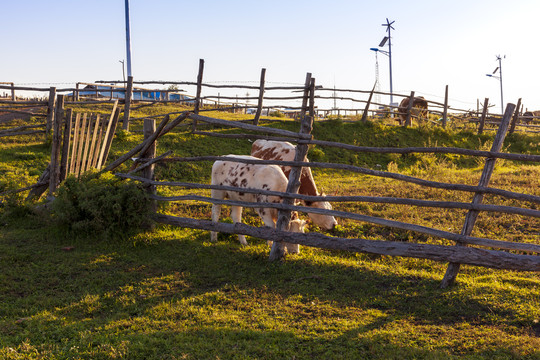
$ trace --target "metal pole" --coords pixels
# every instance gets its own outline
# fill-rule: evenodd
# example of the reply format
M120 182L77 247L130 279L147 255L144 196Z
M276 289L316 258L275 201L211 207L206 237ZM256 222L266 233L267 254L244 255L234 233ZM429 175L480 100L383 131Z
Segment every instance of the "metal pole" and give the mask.
M391 48L392 50L391 39L391 28L392 27L388 26L388 34L389 40L388 38L389 48L389 66L390 86L390 105L394 104L393 103L393 91L392 72L392 53Z
M504 109L503 92L503 88L502 69L502 60L500 56L498 57L499 65L500 83L501 101L501 114L504 114Z
M132 76L131 59L131 48L130 29L129 8L129 0L125 0L125 10L126 32L126 41L127 63L127 67L128 77Z

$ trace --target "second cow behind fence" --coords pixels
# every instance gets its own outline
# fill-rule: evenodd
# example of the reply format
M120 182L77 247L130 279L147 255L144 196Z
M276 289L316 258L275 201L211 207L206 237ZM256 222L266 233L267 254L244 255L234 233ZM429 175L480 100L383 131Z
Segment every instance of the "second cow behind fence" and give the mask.
M296 150L295 146L289 142L264 140L260 139L255 141L252 146L251 155L258 158L265 160L294 161ZM304 195L318 196L325 195L319 193L313 178L312 173L310 168L304 166L300 179L301 184L298 193ZM333 216L310 213L308 215L315 224L326 230L331 230L337 225L337 221ZM332 208L331 204L325 201L311 202L306 201L305 205L309 207L331 210ZM282 169L287 179L292 168L288 166L283 166ZM309 161L306 157L305 161Z
M279 166L275 165L265 165L249 164L222 160L218 160L213 164L211 185L215 185L267 190L268 191L286 192L288 180ZM231 200L260 203L282 203L282 198L277 196L212 189L211 194L212 198L220 200L227 198ZM274 208L261 208L254 208L266 226L274 228L277 220L278 210ZM231 206L231 217L234 223L241 222L243 208L240 206ZM290 230L296 232L302 232L305 224L304 220L295 219L291 221ZM221 205L217 204L212 204L212 222L218 222L221 212ZM287 244L286 242L285 246L290 253L299 253L299 248L297 244ZM260 160L251 156L227 155L229 157L252 160ZM244 235L238 234L238 238L241 244L248 245ZM211 232L211 241L217 241L217 232Z

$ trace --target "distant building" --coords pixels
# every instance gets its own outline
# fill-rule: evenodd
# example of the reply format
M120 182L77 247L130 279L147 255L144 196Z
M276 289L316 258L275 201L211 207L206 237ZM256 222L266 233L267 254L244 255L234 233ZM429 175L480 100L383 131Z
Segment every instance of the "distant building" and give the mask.
M137 101L173 101L190 103L194 103L195 99L193 98L175 91L167 90L151 90L134 86L132 96L132 100ZM124 86L101 84L91 84L79 83L86 86L79 90L79 97L106 99L125 99L126 90ZM73 96L73 92L67 95L69 96Z

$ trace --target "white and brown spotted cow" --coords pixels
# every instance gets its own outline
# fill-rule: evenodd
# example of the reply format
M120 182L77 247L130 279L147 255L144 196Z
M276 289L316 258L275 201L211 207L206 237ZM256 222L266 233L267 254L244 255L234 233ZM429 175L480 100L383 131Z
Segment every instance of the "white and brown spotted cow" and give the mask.
M249 164L224 160L218 160L213 164L211 184L215 185L230 186L244 188L258 189L281 192L286 192L288 180L279 166L273 165ZM227 198L231 200L260 203L264 202L273 203L282 203L282 198L277 196L221 190L211 190L211 197L219 200ZM277 220L278 213L278 209L272 208L254 208L266 226L274 228ZM295 218L289 225L289 231L302 232L305 224L304 220L297 219L297 213ZM241 222L243 208L240 206L231 206L231 217L234 223ZM212 204L212 222L218 222L221 212L221 205ZM291 253L298 253L299 249L298 245L285 243L286 250ZM231 155L226 156L244 159L261 160L251 156ZM237 235L241 244L247 245L245 235ZM211 241L217 241L217 232L211 232Z
M294 161L295 155L295 146L289 142L273 141L259 139L255 141L252 146L251 155L261 159L267 160ZM310 167L304 167L300 179L301 184L298 192L299 194L316 196L325 195L319 193L313 178ZM310 213L307 214L315 224L326 230L331 230L337 225L337 221L333 216ZM309 207L332 210L332 205L328 202L306 202L305 200L304 204ZM288 166L283 166L282 169L287 179L292 168ZM305 162L309 161L306 157Z

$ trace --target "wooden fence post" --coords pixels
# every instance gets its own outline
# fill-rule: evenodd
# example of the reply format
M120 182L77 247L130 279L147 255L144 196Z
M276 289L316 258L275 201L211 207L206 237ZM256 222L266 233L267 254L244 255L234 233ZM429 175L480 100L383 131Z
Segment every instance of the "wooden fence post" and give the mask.
M127 87L125 94L125 104L124 111L123 128L124 130L129 131L129 126L130 108L132 99L133 87L133 76L128 76L128 80Z
M415 91L411 91L410 98L409 96L409 101L407 109L406 119L404 125L405 127L410 126L412 125L411 116L411 110L413 106L414 100Z
M488 109L489 98L485 98L483 108L478 130L478 134L482 134L484 128L485 122L486 117Z
M306 77L306 85L304 93L303 105L301 112L301 124L300 133L310 134L313 126L313 110L310 110L310 114L306 116L308 99L313 98L313 94L310 98L310 93L314 94L314 79L311 78L311 73L308 73ZM300 186L300 181L299 181L302 170L302 166L293 166L289 175L289 180L286 191L288 193L297 193ZM289 226L291 215L291 210L279 210L278 215L278 219L276 223L276 229L280 230L287 231ZM269 259L271 262L283 258L285 251L284 243L275 241L270 252ZM308 144L298 144L296 147L296 151L294 161L304 161L308 151ZM284 198L283 204L291 205L294 204L294 199L290 198Z
M15 88L13 81L11 84L11 99L12 101L16 101Z
M54 87L50 87L49 94L47 111L46 126L46 135L44 136L48 137L53 127L55 111L56 99L56 88Z
M68 163L69 155L69 151L71 143L71 137L72 123L73 113L72 109L68 109L65 121L63 136L62 147L61 162L59 178L60 182L64 180L69 172Z
M446 85L445 90L444 107L443 111L442 126L446 128L447 122L448 102L448 85Z
M370 94L365 108L361 119L362 122L366 122L367 120L368 112L376 86L376 81L370 93Z
M262 68L261 72L260 81L260 85L258 101L257 109L253 122L254 125L258 125L259 121L262 111L263 101L263 97L265 89L265 77L266 69Z
M60 170L60 160L61 142L62 138L61 133L61 128L64 112L64 95L58 95L58 98L55 111L55 118L53 130L53 137L51 154L50 169L49 192L49 196L52 196L57 187L59 182Z
M155 133L156 129L156 124L155 119L144 119L143 129L145 142L149 138ZM142 155L141 153L141 157L150 160L155 158L157 145L157 141L154 141ZM155 180L154 171L154 164L153 164L143 169L142 173L142 177L146 178L150 180ZM156 194L156 185L148 185L147 192L152 195ZM151 210L154 214L157 210L157 200L151 200ZM153 226L149 224L150 228Z
M496 153L500 152L513 114L516 107L514 104L508 104L492 146L491 152ZM486 159L485 164L478 186L481 187L486 187L488 186L495 166L496 158L488 157ZM460 265L459 263L450 263L448 267L445 275L441 283L440 287L445 288L453 284L459 271ZM466 217L461 233L461 235L469 236L472 232L479 212L478 210L469 210ZM476 192L471 203L474 205L481 204L484 196L482 192ZM458 242L455 246L466 246L466 245Z
M78 81L76 84L76 87L74 95L74 101L79 101L79 88L80 84Z
M199 113L201 102L201 98L200 100L202 89L202 83L204 67L204 59L200 59L199 62L199 69L197 79L197 86L195 104L194 109L194 113L197 114ZM197 121L193 119L192 121L193 121L192 129L195 133L197 125Z
M515 112L514 113L510 127L509 134L512 134L515 130L516 124L518 120L519 116L520 109L521 105L521 98L519 98L517 103Z

